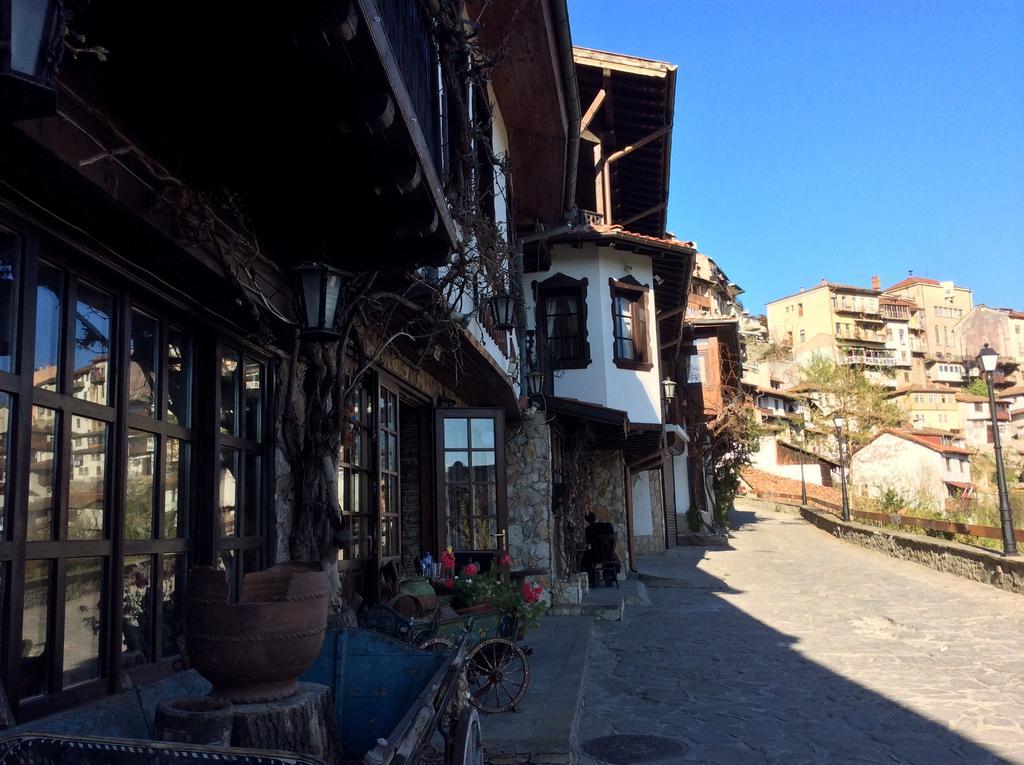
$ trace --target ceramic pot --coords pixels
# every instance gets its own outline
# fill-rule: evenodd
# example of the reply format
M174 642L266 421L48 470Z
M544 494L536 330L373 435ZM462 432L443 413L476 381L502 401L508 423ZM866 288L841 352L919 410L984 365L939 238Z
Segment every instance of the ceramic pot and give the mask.
M286 563L244 576L239 604L230 604L225 572L207 567L197 567L190 572L186 593L185 614L186 651L193 666L214 686L210 695L237 703L255 703L289 697L298 691L298 678L318 655L324 637L328 606L328 585L326 572L305 564Z

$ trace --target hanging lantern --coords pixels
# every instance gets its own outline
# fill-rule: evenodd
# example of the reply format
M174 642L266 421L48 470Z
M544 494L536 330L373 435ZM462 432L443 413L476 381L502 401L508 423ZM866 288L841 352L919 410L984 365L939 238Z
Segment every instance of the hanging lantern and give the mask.
M515 327L514 314L514 300L512 296L504 293L496 293L489 298L489 305L495 328L502 330L511 330Z
M61 0L0 0L0 119L11 121L52 115L56 113L56 91L54 83L64 47L64 28L65 16Z
M527 391L528 395L542 394L543 390L544 376L542 371L532 367L527 373Z
M326 342L340 339L340 332L335 328L338 311L343 307L344 291L351 275L321 263L305 263L294 270L298 278L296 288L300 325L300 336L303 340Z

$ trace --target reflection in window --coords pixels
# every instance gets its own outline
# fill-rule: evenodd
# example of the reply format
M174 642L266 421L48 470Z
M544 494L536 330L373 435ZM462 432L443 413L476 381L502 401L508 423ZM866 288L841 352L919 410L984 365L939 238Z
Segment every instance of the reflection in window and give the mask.
M109 427L106 423L88 418L75 417L71 437L71 453L72 463L68 499L68 539L99 539L103 537L105 509L106 464L108 433Z
M159 377L159 356L158 352L159 328L158 321L133 309L131 316L129 378L129 413L157 417L157 381Z
M188 473L190 444L174 438L166 438L165 442L164 513L163 538L168 539L187 537L188 502L189 498Z
M146 539L153 536L153 519L155 500L156 437L143 431L129 430L128 439L128 460L125 516L125 536L129 539Z
M578 293L566 294L545 295L543 306L544 310L544 333L548 353L553 360L568 360L577 359L582 356L581 319L581 305Z
M221 391L220 414L220 429L222 433L229 435L239 435L238 428L238 400L240 373L240 358L238 354L229 353L222 356L220 362L220 381Z
M99 648L103 623L103 558L70 559L66 566L64 621L63 680L65 687L90 680L99 676Z
M30 559L25 565L25 590L22 623L22 638L20 648L18 680L18 689L21 699L43 694L47 691L49 678L48 657L48 609L50 598L51 562Z
M243 500L243 508L241 536L251 537L259 535L259 512L261 504L261 472L260 467L261 459L259 455L245 452L245 488Z
M112 296L93 288L84 282L78 284L75 319L73 386L73 395L78 398L105 405L109 397L109 366Z
M237 531L236 520L236 513L238 502L238 490L237 477L239 473L239 453L237 449L222 447L220 453L220 473L218 494L219 498L219 519L220 537L234 537Z
M16 239L12 236L0 233L0 371L13 372L17 333L18 301L20 266Z
M190 423L191 401L191 380L192 376L191 345L190 338L179 330L173 327L168 330L167 353L168 394L167 399L167 421L188 427Z
M30 469L28 483L28 495L27 540L32 541L52 539L54 524L54 494L56 461L57 428L56 411L34 405L32 411Z
M122 667L127 668L152 661L152 630L153 626L151 606L152 556L126 556L122 574Z
M495 548L497 527L497 473L494 420L488 418L444 418L444 450L443 463L444 499L447 522L448 545L460 550L487 550Z
M255 362L246 362L245 366L244 377L245 388L244 392L245 408L245 438L255 441L261 440L262 410L262 365Z
M63 273L41 262L38 277L35 332L35 363L33 379L33 385L47 390L56 391L58 387L58 364L60 357L60 345L64 284Z
M187 555L183 554L163 555L163 573L161 583L161 656L166 657L180 654L178 640L183 634L183 603L188 565Z
M225 577L228 584L229 594L229 600L233 603L236 599L236 567L238 550L228 550L219 550L216 566L217 569L225 572Z
M9 465L11 406L12 398L7 394L0 391L0 540L6 539L7 491L7 480ZM0 587L0 602L2 602L4 590Z

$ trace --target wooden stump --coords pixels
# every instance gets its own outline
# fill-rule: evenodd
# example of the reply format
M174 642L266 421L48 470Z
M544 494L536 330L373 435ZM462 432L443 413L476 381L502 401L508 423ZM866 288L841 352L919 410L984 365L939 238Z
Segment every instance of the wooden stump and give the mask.
M334 765L341 761L331 693L327 686L302 682L298 693L286 699L256 704L234 704L231 745L237 747L277 750L311 755L320 759L328 765Z

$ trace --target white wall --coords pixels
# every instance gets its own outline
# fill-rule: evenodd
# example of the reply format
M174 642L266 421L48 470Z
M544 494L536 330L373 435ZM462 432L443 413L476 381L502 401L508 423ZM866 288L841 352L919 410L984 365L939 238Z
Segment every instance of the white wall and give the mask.
M652 509L653 503L650 482L650 471L633 472L632 479L632 523L634 536L651 536L654 532Z
M880 436L854 454L851 463L851 482L858 487L866 487L870 495L876 497L888 488L894 488L912 502L918 498L931 501L934 509L939 510L943 508L948 493L943 482L944 470L940 454L928 448L887 433Z
M575 279L587 278L587 326L591 363L586 369L558 371L554 381L554 394L625 411L633 423L658 423L662 422L660 396L660 372L654 300L653 268L650 257L608 247L599 248L593 244L584 244L579 250L565 244L553 247L552 266L548 272L526 274L524 289L527 304L528 326L533 327L535 323L535 295L533 285L560 273ZM613 364L613 330L609 278L620 280L629 275L650 288L645 297L647 302L649 355L654 365L650 371L620 369Z
M801 477L801 464L785 465L779 465L777 459L777 438L773 435L760 437L758 450L751 455L751 466L771 474L799 481ZM821 470L817 462L808 457L807 461L803 467L805 484L822 485Z
M688 454L676 455L671 456L672 463L675 503L677 518L677 528L681 534L688 530L683 519L691 504L691 500L688 473Z

